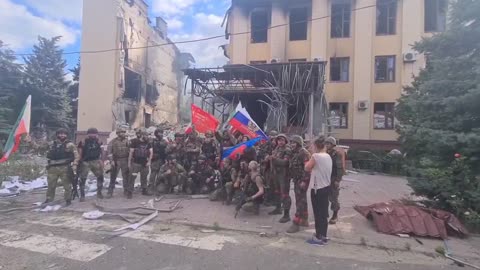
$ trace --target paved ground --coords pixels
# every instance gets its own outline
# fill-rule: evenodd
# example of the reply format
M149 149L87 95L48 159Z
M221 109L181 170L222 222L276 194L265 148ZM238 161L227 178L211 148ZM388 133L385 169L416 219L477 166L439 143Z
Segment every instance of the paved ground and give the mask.
M414 240L378 234L367 221L351 208L356 204L365 205L406 196L410 191L402 178L356 174L349 175L343 185L341 221L335 226L330 227L331 243L325 247L313 247L304 242L312 233L312 228L292 236L284 233L289 224L284 225L277 222L279 217L269 217L266 213L270 208L263 208L259 217L241 213L237 219L233 219L233 207L202 199L184 200L179 204L182 208L170 213L162 213L154 220L135 231L114 237L111 232L127 223L117 219L106 219L91 221L82 218L81 213L93 209L93 197L84 203L75 203L73 207L50 213L40 213L28 211L18 211L0 215L0 269L149 269L342 269L457 269L449 261L434 255L434 248L444 244L440 241L422 238L423 246ZM473 262L480 256L474 246L480 242L476 237L466 240L450 239L449 244L454 253ZM44 191L0 201L0 210L44 200ZM103 206L118 208L137 206L151 199L136 194L135 200L127 201L118 196L113 199L100 201ZM166 208L178 201L179 197L168 197L154 205L158 208ZM226 228L216 231L205 231L203 226ZM259 237L262 231L267 237Z

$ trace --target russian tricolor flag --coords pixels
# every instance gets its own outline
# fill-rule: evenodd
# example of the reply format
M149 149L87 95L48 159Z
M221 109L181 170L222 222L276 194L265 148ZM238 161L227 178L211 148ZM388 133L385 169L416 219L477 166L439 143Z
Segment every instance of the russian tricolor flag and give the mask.
M261 137L261 139L268 139L267 135L262 131L255 121L254 121L246 110L246 109L243 108L239 110L229 122L230 127L231 126L238 131L245 135L249 136L250 138L254 138Z
M229 148L225 148L222 155L222 160L228 158L233 159L231 160L236 159L237 154L238 155L242 155L246 149L254 147L257 143L263 139L262 137L258 137L256 138L248 141Z

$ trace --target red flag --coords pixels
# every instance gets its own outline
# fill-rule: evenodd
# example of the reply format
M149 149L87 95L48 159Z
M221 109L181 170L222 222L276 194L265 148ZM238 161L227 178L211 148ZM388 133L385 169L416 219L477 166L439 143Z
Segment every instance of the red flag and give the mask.
M218 128L219 122L214 116L206 112L200 108L193 104L191 105L192 115L192 123L195 127L195 130L200 133L205 133L208 131L214 131Z

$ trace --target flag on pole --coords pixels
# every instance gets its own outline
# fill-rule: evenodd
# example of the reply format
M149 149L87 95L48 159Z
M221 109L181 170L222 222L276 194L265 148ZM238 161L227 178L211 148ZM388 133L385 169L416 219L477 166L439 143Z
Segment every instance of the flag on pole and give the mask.
M234 117L237 112L244 108L240 100L235 110L231 112L226 122L223 124L222 129L226 129L224 128L229 124L230 120Z
M262 138L258 137L256 138L248 141L229 148L224 148L224 150L222 156L222 160L228 158L235 159L237 155L242 155L246 149L254 147Z
M229 122L230 126L237 130L243 134L248 136L251 138L261 137L263 139L268 139L268 137L262 130L258 125L252 118L246 110L247 109L241 108L243 109L239 110Z
M21 136L24 134L29 134L30 130L31 108L31 95L27 99L25 104L16 122L12 131L9 136L9 137L4 148L4 154L0 159L0 163L6 162L11 155L16 152L20 144Z
M192 125L196 126L195 127L195 130L200 133L205 133L208 131L214 131L218 128L219 122L214 116L203 110L197 106L193 104L191 105L192 117Z

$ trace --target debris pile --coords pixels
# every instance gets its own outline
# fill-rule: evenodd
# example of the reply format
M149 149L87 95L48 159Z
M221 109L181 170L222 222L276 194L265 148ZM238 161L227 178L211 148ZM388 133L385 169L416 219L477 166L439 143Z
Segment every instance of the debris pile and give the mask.
M17 196L23 192L27 192L35 190L47 188L47 177L43 176L32 181L26 181L20 180L20 177L16 176L10 178L10 180L4 181L0 187L0 197L10 197Z

